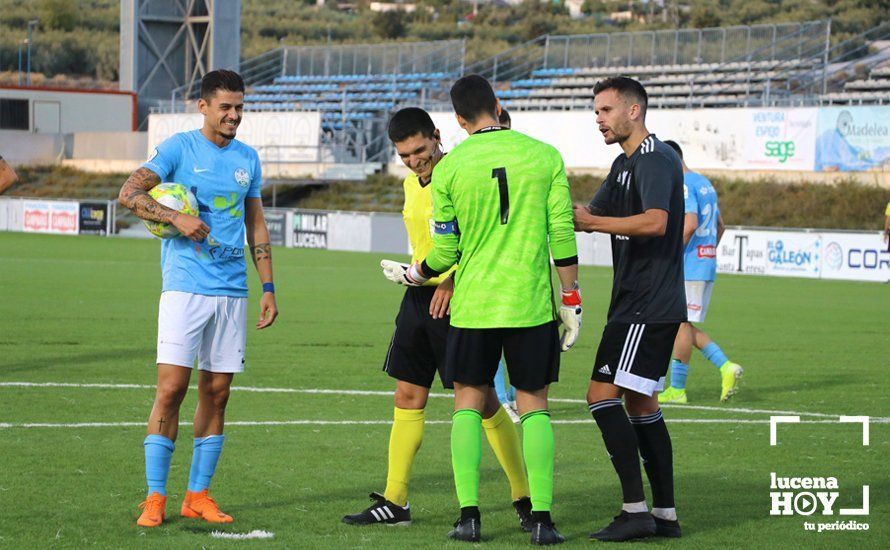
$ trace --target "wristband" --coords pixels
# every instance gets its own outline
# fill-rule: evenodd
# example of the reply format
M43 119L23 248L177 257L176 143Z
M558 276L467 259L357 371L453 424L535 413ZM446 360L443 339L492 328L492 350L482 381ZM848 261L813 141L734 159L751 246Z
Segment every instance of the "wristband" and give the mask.
M419 263L415 263L410 266L406 271L405 275L407 280L412 284L419 286L429 280L429 277L426 277L423 273L423 271Z
M269 292L274 294L275 290L274 283L270 282L262 284L262 288L264 293Z
M561 294L562 302L564 306L572 307L581 306L581 298L580 291L576 282L572 289L566 290L562 290Z

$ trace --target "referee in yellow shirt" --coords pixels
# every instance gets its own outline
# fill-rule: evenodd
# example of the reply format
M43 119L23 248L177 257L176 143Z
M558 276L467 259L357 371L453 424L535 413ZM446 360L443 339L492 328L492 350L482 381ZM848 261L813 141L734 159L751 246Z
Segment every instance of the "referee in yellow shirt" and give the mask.
M422 441L426 405L433 380L437 370L444 388L453 389L453 383L445 374L445 350L449 327L449 304L454 290L453 269L419 287L408 287L396 318L393 336L386 356L383 370L396 380L394 418L390 436L386 488L383 494L371 493L372 504L360 513L343 517L342 521L352 525L388 524L410 524L411 518L408 503L408 487L412 465ZM413 172L404 179L405 204L402 212L412 252L412 263L422 261L433 248L433 206L430 184L434 166L444 156L439 132L428 113L420 108L406 108L397 112L389 122L388 134L403 162ZM483 417L486 436L509 480L512 499L522 530L531 530L531 501L520 441L515 426L499 402L494 389L490 388Z

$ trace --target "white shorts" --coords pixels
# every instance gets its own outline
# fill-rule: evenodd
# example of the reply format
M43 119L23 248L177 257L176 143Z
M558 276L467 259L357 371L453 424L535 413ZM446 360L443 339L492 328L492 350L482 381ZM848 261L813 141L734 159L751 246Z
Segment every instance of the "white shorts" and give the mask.
M704 322L707 312L713 287L713 281L685 281L685 287L687 306L687 317L689 322Z
M244 371L244 353L246 341L246 315L247 297L209 296L176 291L166 291L161 294L159 307L158 328L157 363L193 368L197 357L199 369L219 373L239 373Z

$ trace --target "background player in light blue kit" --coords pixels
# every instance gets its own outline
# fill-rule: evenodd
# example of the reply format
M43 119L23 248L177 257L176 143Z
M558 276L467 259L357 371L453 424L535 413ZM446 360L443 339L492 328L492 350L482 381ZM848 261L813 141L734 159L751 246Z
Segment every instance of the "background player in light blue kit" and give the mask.
M214 523L231 523L232 517L222 512L207 492L224 443L224 414L234 373L243 372L246 335L247 278L244 251L245 235L263 287L257 330L271 326L277 315L269 237L262 210L260 161L254 149L234 139L243 114L244 84L238 73L222 70L208 72L202 79L199 108L205 119L201 129L175 134L157 147L147 162L126 180L118 200L142 219L174 224L182 236L163 240L161 256L163 286L159 305L157 356L157 389L144 444L148 493L138 525L146 527L160 526L165 516L167 478L178 429L179 412L196 359L198 363L198 404L194 420L194 453L181 515ZM163 181L173 181L188 187L198 200L199 217L183 214L158 204L147 192Z
M514 423L520 423L520 418L516 401L516 388L510 384L507 383L505 373L505 364L503 358L501 358L494 379L494 385L496 393L500 402L509 415ZM511 117L506 109L502 108L497 120L502 127L510 129L512 125Z
M659 403L687 403L686 382L693 345L701 351L706 358L718 368L721 374L721 401L727 401L738 389L738 385L743 373L741 366L730 361L717 344L703 331L694 326L693 322L704 323L716 274L716 257L717 247L725 228L718 204L717 194L710 181L703 176L690 170L683 161L685 208L684 231L684 271L688 322L681 324L676 338L671 365L670 387L659 395ZM679 144L669 140L664 142L675 150L682 160L683 154Z

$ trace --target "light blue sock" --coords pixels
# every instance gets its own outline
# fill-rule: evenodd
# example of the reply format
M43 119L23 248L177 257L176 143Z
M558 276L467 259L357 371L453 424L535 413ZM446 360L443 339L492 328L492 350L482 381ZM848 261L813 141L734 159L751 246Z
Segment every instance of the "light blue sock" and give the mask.
M196 438L194 440L193 455L189 475L188 490L194 491L193 486L197 486L197 480L199 479L200 473L201 456L202 444L205 438Z
M175 448L174 442L167 437L157 434L147 435L144 441L144 445L146 472L146 478L148 486L148 496L157 491L161 496L166 496L166 487L172 455Z
M676 359L672 359L671 364L671 379L670 386L677 389L685 389L689 366Z
M728 361L728 359L719 346L714 341L701 349L702 354L713 364L719 369Z
M494 379L495 390L499 400L502 404L510 401L505 380L505 365L503 359L501 359L496 373Z
M211 480L214 474L224 441L225 435L213 435L201 438L195 438L193 459L189 477L188 490L193 492L197 492L209 488Z

